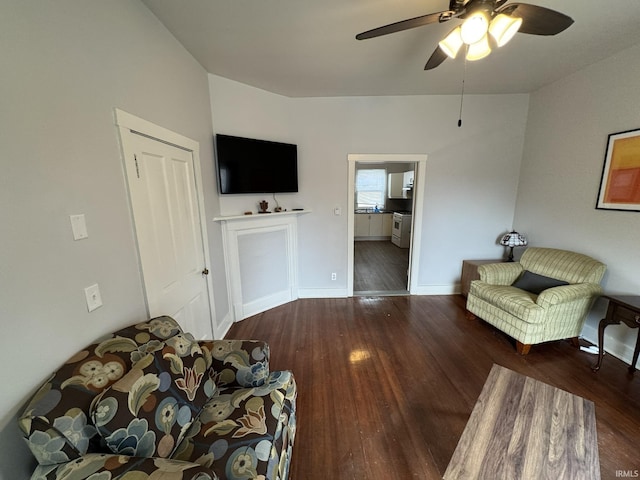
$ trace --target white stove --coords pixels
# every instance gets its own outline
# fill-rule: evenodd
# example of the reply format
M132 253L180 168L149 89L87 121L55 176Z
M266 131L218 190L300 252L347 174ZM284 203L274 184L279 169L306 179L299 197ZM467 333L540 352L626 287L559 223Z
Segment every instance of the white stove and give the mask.
M409 248L411 240L411 232L412 216L411 212L405 211L398 211L393 213L392 237L391 241L395 245L401 248Z

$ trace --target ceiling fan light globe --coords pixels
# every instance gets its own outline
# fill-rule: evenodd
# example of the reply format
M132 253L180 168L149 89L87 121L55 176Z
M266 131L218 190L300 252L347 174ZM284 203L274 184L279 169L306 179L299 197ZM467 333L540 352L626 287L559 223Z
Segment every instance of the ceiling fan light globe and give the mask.
M489 44L488 36L486 35L479 41L473 44L469 45L466 56L467 61L474 61L479 60L488 56L491 52L491 48Z
M445 53L451 58L455 58L457 54L463 43L460 32L461 28L459 26L454 29L442 40L438 44L441 50Z
M516 18L508 16L504 14L498 14L491 22L489 28L489 32L495 40L498 47L501 47L510 41L517 32L522 24L522 18Z
M468 45L474 44L481 40L487 33L489 26L489 20L485 12L481 11L473 13L469 18L467 18L461 26L461 37L464 43Z

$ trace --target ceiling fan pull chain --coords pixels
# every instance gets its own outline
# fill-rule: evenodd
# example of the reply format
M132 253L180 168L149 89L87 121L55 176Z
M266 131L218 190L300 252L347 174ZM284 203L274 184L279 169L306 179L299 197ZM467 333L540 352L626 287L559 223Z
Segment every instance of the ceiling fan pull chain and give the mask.
M462 123L462 115L463 103L465 84L466 71L467 67L467 61L466 56L465 54L464 65L461 94L460 109L459 114L458 127L461 127Z

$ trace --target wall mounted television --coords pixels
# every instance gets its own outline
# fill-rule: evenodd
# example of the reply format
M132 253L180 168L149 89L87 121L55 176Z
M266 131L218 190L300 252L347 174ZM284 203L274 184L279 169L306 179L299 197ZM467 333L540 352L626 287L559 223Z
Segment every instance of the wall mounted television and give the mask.
M297 145L227 135L216 134L216 147L218 182L220 194L245 194L298 192L297 157Z

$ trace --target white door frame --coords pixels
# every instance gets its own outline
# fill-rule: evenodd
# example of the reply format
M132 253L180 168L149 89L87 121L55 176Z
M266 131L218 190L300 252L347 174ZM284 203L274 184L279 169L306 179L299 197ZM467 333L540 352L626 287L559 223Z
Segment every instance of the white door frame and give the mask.
M191 152L194 164L194 172L198 201L198 211L200 220L204 259L205 265L211 265L208 243L202 181L199 147L199 143L191 139L116 108L115 113L115 122L119 130L123 159L123 167L126 176L125 155L129 148L130 141L128 137L130 133L139 134L182 149ZM212 336L217 332L214 320L215 314L215 308L213 290L212 275L206 275L207 291L210 308L210 317L209 322ZM140 276L144 288L144 278L138 245L137 251ZM144 291L147 314L149 314L149 305L146 286ZM133 211L130 197L128 200L134 226Z
M418 267L420 263L422 224L423 215L425 175L427 158L427 154L348 154L348 258L347 281L347 296L353 296L354 269L355 184L355 166L357 162L366 163L415 163L416 171L414 175L415 185L413 192L413 213L412 218L413 224L409 268L409 294L416 294L418 287Z

